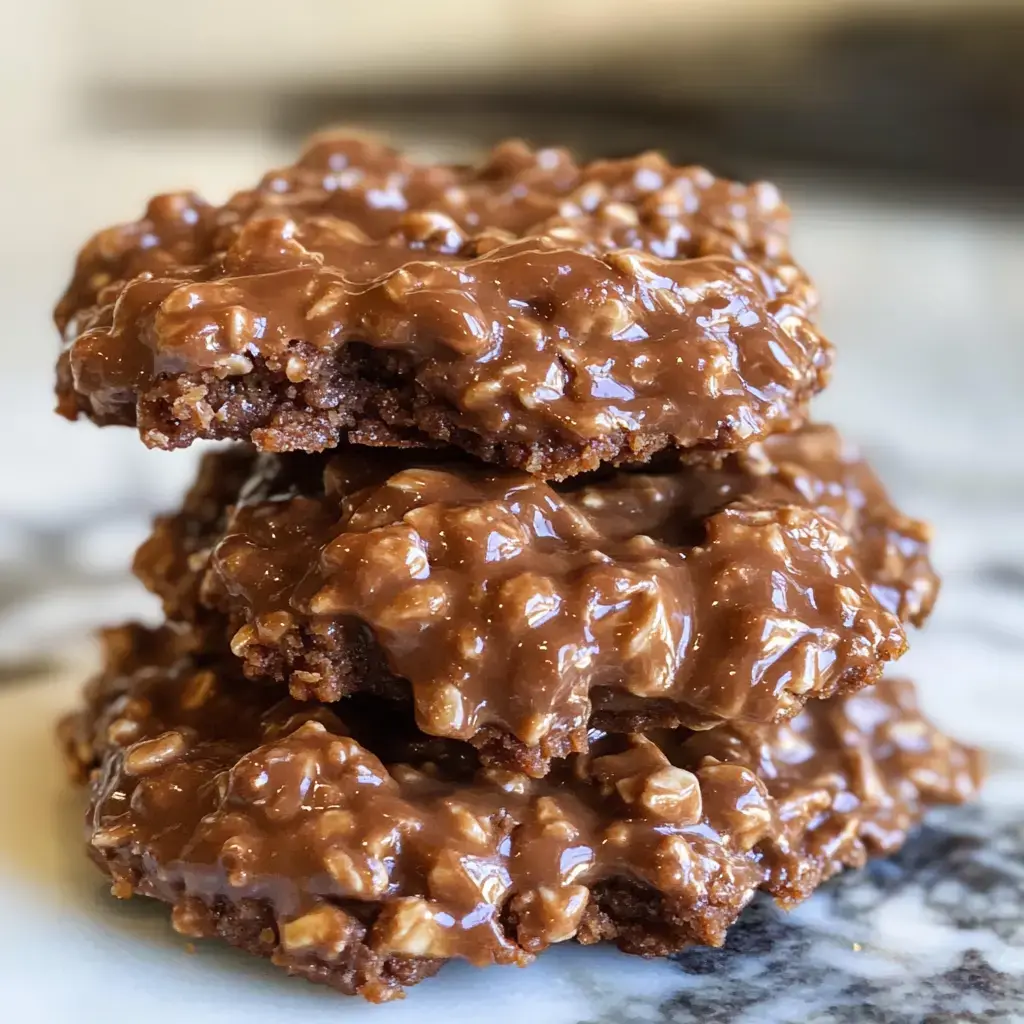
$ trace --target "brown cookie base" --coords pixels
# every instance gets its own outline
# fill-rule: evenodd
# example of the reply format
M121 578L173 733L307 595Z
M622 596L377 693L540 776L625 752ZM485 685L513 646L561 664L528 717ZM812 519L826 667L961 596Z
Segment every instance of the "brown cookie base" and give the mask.
M433 448L449 444L485 462L559 480L607 466L643 464L675 443L668 433L639 435L616 430L585 442L573 441L554 433L546 439L522 443L508 437L464 429L457 408L419 391L414 382L393 371L373 373L346 352L319 376L298 386L256 359L253 370L243 378L220 378L211 371L157 381L133 406L115 406L105 413L96 413L68 386L62 386L58 412L71 419L85 414L101 425L136 426L144 443L151 448L170 450L185 448L200 440L243 440L268 453L319 452L347 443L378 447ZM715 435L680 452L685 460L698 463L719 458L719 453L744 447L737 426L723 425ZM794 394L790 410L770 427L782 431L800 426L816 387ZM59 380L70 376L70 369L62 364L58 371Z

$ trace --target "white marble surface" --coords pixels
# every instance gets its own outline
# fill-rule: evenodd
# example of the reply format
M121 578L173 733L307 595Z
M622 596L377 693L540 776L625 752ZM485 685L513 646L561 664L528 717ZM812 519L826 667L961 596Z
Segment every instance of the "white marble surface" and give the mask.
M156 1024L163 1021L400 1020L583 1022L931 1022L1024 1020L1024 493L1024 219L1018 211L949 206L935 198L871 196L801 184L790 191L799 221L797 251L822 285L828 326L840 349L836 380L818 408L864 444L906 510L933 520L946 590L929 625L915 640L904 667L922 681L925 704L941 723L991 752L993 776L981 808L938 815L904 857L833 884L788 918L758 904L724 951L691 953L673 962L647 964L607 950L557 949L529 970L448 968L400 1004L377 1009L345 1002L231 952L206 947L188 957L161 908L112 902L79 850L74 795L67 792L50 738L54 716L70 702L88 656L81 640L95 623L156 612L123 570L153 508L171 502L190 472L193 456L146 453L131 433L63 424L47 412L54 341L46 323L47 309L66 272L68 251L89 225L132 213L150 189L190 179L216 193L254 173L272 147L254 139L176 139L151 147L50 138L41 155L20 157L21 211L4 211L13 243L0 250L0 294L6 311L0 403L3 471L0 505L0 852L0 1019L92 1022L122 1014ZM54 167L91 167L64 199L29 187L34 179L56 186Z

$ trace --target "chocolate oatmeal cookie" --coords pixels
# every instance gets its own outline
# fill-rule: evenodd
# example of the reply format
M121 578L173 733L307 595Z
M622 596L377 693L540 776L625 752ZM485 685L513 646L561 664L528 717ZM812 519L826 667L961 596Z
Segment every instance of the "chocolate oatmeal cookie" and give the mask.
M258 186L214 207L189 192L156 197L140 220L101 231L84 248L55 317L65 340L57 375L60 412L137 427L148 446L176 449L198 438L243 439L268 452L318 451L346 441L370 445L453 445L489 462L558 480L609 463L643 462L662 449L678 449L695 457L736 449L803 420L807 400L826 383L832 349L812 324L815 292L788 252L788 212L771 185L741 186L694 167L673 167L657 154L577 165L564 151L504 142L476 167L421 165L378 143L346 135L315 139L296 164L267 174Z
M904 622L921 622L931 606L938 583L927 557L928 531L893 508L873 473L828 427L809 427L732 457L717 467L672 464L645 472L614 470L558 487L521 474L407 452L375 454L353 445L326 456L274 456L238 451L210 456L181 514L163 519L136 558L136 573L163 599L168 617L190 623L216 646L231 647L251 679L288 684L296 698L332 701L361 690L414 702L418 724L426 733L472 741L490 762L542 776L551 759L586 749L589 727L621 732L676 724L701 729L735 719L772 720L795 713L807 701L870 684L905 648Z
M591 752L564 762L545 780L474 764L472 748L452 740L424 742L413 728L356 701L330 708L279 699L238 679L234 665L203 664L175 654L175 643L138 632L113 639L120 650L111 669L89 686L84 710L64 721L61 734L73 773L90 776L89 849L118 896L146 895L171 903L174 928L190 937L221 937L294 973L376 1001L388 1000L455 957L479 964L523 964L555 942L613 940L625 951L647 956L668 954L695 943L721 944L726 930L760 887L787 905L804 898L829 874L897 847L928 805L966 799L978 784L978 757L936 731L919 715L910 683L886 680L871 691L814 703L789 723L725 726L701 734L678 730L643 736L595 736Z

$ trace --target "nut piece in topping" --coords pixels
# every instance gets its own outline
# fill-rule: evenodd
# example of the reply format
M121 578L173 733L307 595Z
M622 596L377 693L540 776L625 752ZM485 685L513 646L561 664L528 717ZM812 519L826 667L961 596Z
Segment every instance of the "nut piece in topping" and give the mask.
M329 904L322 903L297 918L280 924L280 944L283 950L289 954L306 953L329 961L340 957L350 942L354 933L362 932L356 922L342 910Z

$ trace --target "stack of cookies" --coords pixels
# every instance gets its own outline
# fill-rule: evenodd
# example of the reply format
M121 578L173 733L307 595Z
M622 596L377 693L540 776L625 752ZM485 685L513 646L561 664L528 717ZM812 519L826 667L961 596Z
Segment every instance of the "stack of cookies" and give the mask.
M100 232L84 248L56 318L66 340L57 375L61 413L136 427L146 445L173 450L203 438L236 442L209 453L180 512L160 520L135 559L137 576L164 601L166 624L108 631L105 668L60 731L72 772L89 785L88 849L119 897L141 894L171 903L173 927L188 937L218 936L309 979L383 1002L457 957L479 964L524 964L553 943L611 941L627 952L660 957L696 943L716 945L759 889L790 906L840 869L895 850L928 806L967 799L978 784L978 759L921 717L911 683L880 678L930 611L937 589L924 525L899 513L870 469L832 428L808 421L808 400L827 383L832 350L815 325L815 289L788 253L788 212L771 185L743 186L653 155L579 165L566 152L504 142L477 166L422 165L371 139L335 135L316 138L299 159L217 207L188 192L155 197L140 220Z

